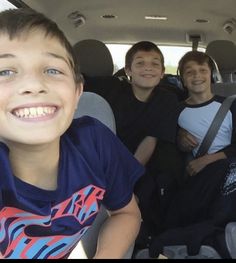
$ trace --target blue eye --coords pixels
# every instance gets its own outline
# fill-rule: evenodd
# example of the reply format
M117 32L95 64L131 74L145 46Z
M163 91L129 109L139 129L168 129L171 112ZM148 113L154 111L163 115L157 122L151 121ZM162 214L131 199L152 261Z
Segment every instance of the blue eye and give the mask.
M46 72L48 74L53 75L62 74L60 71L52 68L51 69L47 69Z
M9 76L15 73L14 71L10 70L3 70L1 71L0 72L0 76Z

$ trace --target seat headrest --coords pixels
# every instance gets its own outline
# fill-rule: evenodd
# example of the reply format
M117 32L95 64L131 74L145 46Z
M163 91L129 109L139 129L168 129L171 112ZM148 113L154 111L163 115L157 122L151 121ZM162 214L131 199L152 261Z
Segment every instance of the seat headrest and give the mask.
M75 54L79 55L78 56L82 74L86 74L85 75L90 77L101 76L112 76L114 68L113 61L111 54L109 50L106 45L102 42L94 39L88 39L77 42L74 46Z
M214 59L218 66L220 71L227 72L235 72L236 70L236 46L232 41L226 40L216 40L209 43L206 49L206 53L212 57Z
M115 118L113 112L113 111L110 105L104 98L97 94L92 92L88 92L84 91L81 96L79 101L78 106L74 114L74 118L78 118L82 116L87 115L95 118L99 120L109 128L115 133L116 133L116 125Z

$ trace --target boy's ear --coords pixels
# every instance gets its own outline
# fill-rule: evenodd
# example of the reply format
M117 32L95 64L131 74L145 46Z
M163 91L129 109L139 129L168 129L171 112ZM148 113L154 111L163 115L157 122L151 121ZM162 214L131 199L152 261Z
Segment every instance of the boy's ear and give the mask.
M77 109L79 101L80 98L83 92L83 84L82 83L78 83L76 86L76 94L75 95L76 99L76 103L77 101L75 109Z
M131 77L132 73L130 69L128 68L124 68L125 72L127 76Z
M165 68L164 68L161 75L161 79L164 77L165 73Z

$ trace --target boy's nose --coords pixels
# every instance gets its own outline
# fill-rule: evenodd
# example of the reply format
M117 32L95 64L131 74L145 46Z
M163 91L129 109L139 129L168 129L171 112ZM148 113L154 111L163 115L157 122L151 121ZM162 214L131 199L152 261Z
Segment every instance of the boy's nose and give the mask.
M152 70L152 66L150 64L146 64L145 66L145 70L148 71Z
M48 93L48 88L45 84L45 83L39 80L33 79L26 81L18 91L21 94L35 94L35 95L39 94Z
M199 72L198 71L194 71L192 75L194 78L198 77L199 76Z

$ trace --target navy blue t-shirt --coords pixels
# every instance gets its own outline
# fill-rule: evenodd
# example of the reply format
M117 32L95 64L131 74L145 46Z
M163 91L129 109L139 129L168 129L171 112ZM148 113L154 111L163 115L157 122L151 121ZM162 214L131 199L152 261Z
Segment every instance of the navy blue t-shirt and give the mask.
M4 258L33 259L39 259L49 258L53 259L65 257L74 247L93 222L99 210L101 203L110 210L120 209L129 203L131 199L135 182L144 173L144 169L114 134L102 123L90 117L83 117L72 121L72 125L61 138L58 183L58 188L54 191L44 190L22 181L13 175L8 156L9 150L5 144L0 143L0 252Z

